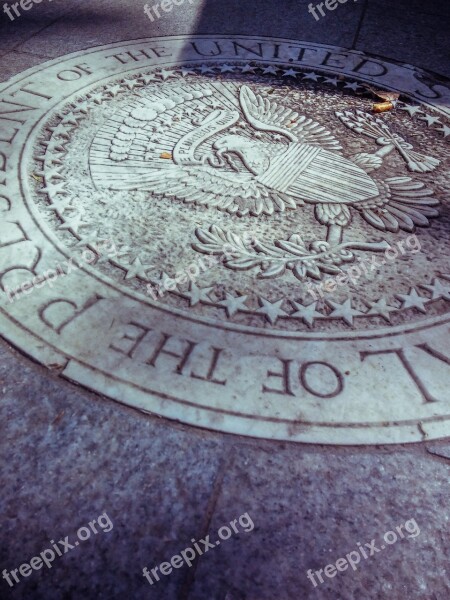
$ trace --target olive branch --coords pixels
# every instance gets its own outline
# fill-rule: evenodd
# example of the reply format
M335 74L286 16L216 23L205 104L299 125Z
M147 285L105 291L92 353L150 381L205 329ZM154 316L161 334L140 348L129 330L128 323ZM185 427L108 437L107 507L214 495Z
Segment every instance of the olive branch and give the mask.
M208 230L197 228L196 236L199 241L192 244L195 250L204 254L223 255L222 262L227 268L238 270L260 269L258 276L262 278L271 278L283 275L287 270L291 270L296 279L303 280L308 276L317 279L321 279L323 273L334 275L342 272L341 264L354 261L354 255L348 248L364 248L376 246L383 250L387 247L387 243L375 244L366 244L355 242L342 243L332 247L325 241L312 242L308 250L300 235L296 234L291 235L288 240L276 240L272 243L262 242L254 237L250 239L248 235L241 237L232 232L227 232L212 224Z

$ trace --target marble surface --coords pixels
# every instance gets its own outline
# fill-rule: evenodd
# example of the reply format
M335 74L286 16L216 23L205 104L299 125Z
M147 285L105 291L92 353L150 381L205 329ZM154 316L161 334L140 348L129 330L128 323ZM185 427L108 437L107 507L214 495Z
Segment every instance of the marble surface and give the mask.
M59 365L61 376L147 412L210 429L267 439L346 445L411 442L448 436L447 312L450 299L448 252L447 176L444 104L450 96L450 87L419 83L424 72L335 47L263 37L170 36L104 46L64 56L16 77L4 89L4 97L26 103L26 94L34 96L33 113L20 128L10 127L0 147L6 166L0 235L4 240L0 329L5 338L45 365ZM370 114L373 104L365 82L403 92L397 110L381 119ZM423 94L440 88L439 100L423 102ZM414 134L422 143L408 143Z

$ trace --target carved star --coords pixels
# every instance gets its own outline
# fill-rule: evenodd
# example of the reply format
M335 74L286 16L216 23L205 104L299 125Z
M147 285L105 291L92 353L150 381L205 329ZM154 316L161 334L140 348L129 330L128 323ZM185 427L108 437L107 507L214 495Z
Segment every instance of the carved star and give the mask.
M111 252L109 253L105 253L105 254L100 251L100 253L98 256L96 263L97 266L111 261L112 258L116 256L116 255Z
M184 78L185 77L191 74L194 75L196 75L196 73L195 71L188 68L181 68L181 74Z
M104 93L102 92L97 92L97 93L89 95L89 99L99 105L104 101Z
M208 106L213 109L220 108L222 107L222 103L216 99L214 98L213 98L208 102Z
M327 83L335 86L336 87L337 87L339 82L338 78L326 78L323 83Z
M344 86L344 88L351 89L354 91L356 91L360 88L362 88L363 87L356 82L346 82Z
M316 82L319 81L320 75L314 72L310 72L306 74L304 74L303 79L306 80L311 80Z
M189 299L189 303L191 307L196 305L201 302L206 302L210 303L211 301L208 295L215 287L200 288L194 283L192 282L189 287L189 292L183 292L184 296Z
M70 137L70 127L64 126L61 121L56 127L48 127L48 128L52 133L54 138L55 137L61 137L67 139L71 138Z
M64 125L71 125L76 126L78 125L78 121L76 117L73 112L70 112L64 116L60 122Z
M281 307L284 301L284 298L273 303L262 297L259 296L260 308L255 311L256 313L263 314L268 320L271 324L275 324L278 318L282 316L288 316L287 314Z
M277 74L279 70L277 67L273 66L269 66L265 68L264 67L263 74L271 74L275 75Z
M297 309L296 312L292 313L291 317L301 318L309 327L313 327L315 319L324 318L324 315L316 310L318 302L314 302L308 305L304 305L298 302L292 301L293 306Z
M153 74L144 74L139 77L139 79L145 84L143 85L148 85L148 84L157 80L156 76Z
M238 122L235 126L230 128L229 131L229 132L233 134L237 134L242 133L242 130L245 130L247 127L246 123L242 122Z
M51 158L55 163L60 163L61 159L65 158L66 150L63 144L59 141L52 138L50 142L41 142L41 145L44 145L47 149L47 153Z
M151 283L157 286L162 289L166 290L167 289L166 282L168 280L173 281L166 272L162 271L159 275L158 277L153 277L151 274L148 278Z
M163 80L164 81L165 81L171 77L177 77L179 76L175 73L177 72L166 70L167 69L163 69L157 74L160 75Z
M433 285L422 285L421 287L426 289L432 292L432 300L443 299L450 301L450 285L446 285L437 278L433 280Z
M255 73L255 71L256 67L249 65L251 64L247 64L241 68L242 73Z
M235 297L228 293L226 293L226 298L217 303L225 308L227 315L229 318L234 316L238 311L244 311L249 310L245 303L248 297L247 295Z
M283 75L281 76L285 77L289 77L289 76L293 77L297 77L298 73L293 69L287 69L289 70L284 70Z
M421 312L426 313L425 303L427 303L428 299L420 296L415 288L411 288L410 293L406 295L400 294L396 294L397 298L402 301L402 309L415 308Z
M443 125L443 127L436 130L444 134L444 138L445 138L450 135L450 127L446 125Z
M74 111L76 112L80 112L84 114L87 114L89 109L88 108L88 102L85 100L82 101L78 103L79 104L74 105Z
M418 113L422 113L420 106L417 106L406 104L400 107L401 110L405 110L406 111L412 116L416 115Z
M155 123L152 127L152 131L156 134L160 133L165 130L165 128L162 123Z
M201 65L200 70L201 74L210 73L214 73L214 69L206 65Z
M83 216L79 211L77 213L64 220L66 221L57 229L64 230L68 230L70 229L73 233L77 235L79 228L84 227L88 225L87 223L83 222Z
M340 318L344 320L348 325L353 326L354 317L359 316L363 314L359 310L352 308L352 299L348 299L341 304L332 301L327 299L327 304L335 310L330 314L330 318Z
M160 122L165 125L171 125L173 120L169 115L162 115L160 118Z
M50 196L53 197L57 195L58 194L63 194L65 195L67 193L65 189L66 183L64 182L60 182L55 184L53 183L49 183L47 182L45 187L40 190L41 192L46 193Z
M138 86L139 84L137 80L133 79L134 80L125 80L122 82L122 86L124 86L130 90L131 90Z
M368 305L371 309L365 314L370 315L379 316L383 317L386 321L390 322L391 320L390 313L396 311L397 309L387 304L385 298L381 298L376 302L369 302Z
M226 64L225 64L220 67L220 69L221 73L230 72L234 72L234 71L236 67L232 65Z
M60 172L60 168L62 167L50 167L52 168L48 168L44 171L36 173L38 174L36 175L43 176L44 176L46 181L47 182L52 179L62 179L64 178L62 174Z
M83 246L96 245L97 243L98 242L103 241L104 238L100 238L98 234L98 230L93 231L95 232L83 236L80 239L77 243L76 246Z
M194 117L196 115L196 111L190 107L189 107L184 110L184 116L189 119Z
M52 198L52 204L46 207L46 210L58 212L61 217L64 213L64 212L68 210L73 209L72 205L73 199L72 197L58 195L58 196Z
M115 97L120 93L124 93L123 92L122 86L117 84L117 85L110 86L106 91L110 96L114 98Z
M125 280L136 278L147 280L146 272L154 266L152 265L148 265L142 263L138 256L129 266L125 267L128 270L125 276Z
M423 117L419 117L419 119L427 122L428 126L434 125L436 123L442 124L439 117L435 117L430 115L425 114L425 116Z

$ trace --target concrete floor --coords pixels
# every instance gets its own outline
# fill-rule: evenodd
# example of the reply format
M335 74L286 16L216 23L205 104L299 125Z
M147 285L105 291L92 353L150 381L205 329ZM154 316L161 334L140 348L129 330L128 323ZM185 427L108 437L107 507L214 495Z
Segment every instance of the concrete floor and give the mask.
M62 540L106 511L114 525L111 532L101 532L56 560L51 569L44 568L12 587L0 580L0 598L36 600L140 598L206 600L384 599L443 600L450 597L449 536L450 441L404 446L357 448L322 447L261 441L203 431L145 415L76 387L28 360L2 341L0 345L0 390L2 483L0 490L0 569L13 570L50 546L49 540ZM344 46L423 67L443 76L450 76L448 39L450 4L444 0L423 3L418 0L362 0L345 4L316 23L308 13L306 0L259 1L252 4L237 1L192 0L153 23L143 15L143 2L45 0L12 22L2 13L0 27L0 80L62 54L116 41L180 33L232 33L282 36ZM184 566L151 587L141 573L144 565L151 569L201 539L248 512L255 529L238 534L196 561L190 569ZM356 569L340 573L314 588L305 571L322 569L355 549L414 518L421 535L406 538L370 557Z

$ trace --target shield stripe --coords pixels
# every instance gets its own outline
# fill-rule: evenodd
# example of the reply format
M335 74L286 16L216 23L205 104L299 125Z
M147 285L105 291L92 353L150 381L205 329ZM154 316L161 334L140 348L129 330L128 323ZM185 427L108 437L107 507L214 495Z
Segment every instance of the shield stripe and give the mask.
M332 203L354 203L378 196L379 190L372 178L357 165L339 155L333 154L327 151L322 151L309 166L306 170L301 173L286 192L309 202Z
M302 172L308 168L311 163L322 149L304 144L293 143L289 147L286 152L271 159L270 165L266 172L258 178L259 182L268 187L284 192L294 183L296 179Z

